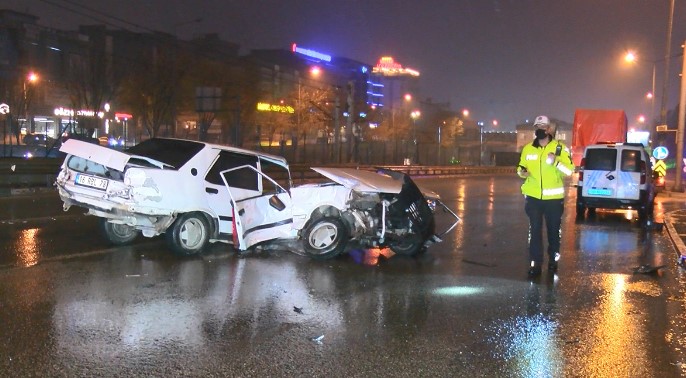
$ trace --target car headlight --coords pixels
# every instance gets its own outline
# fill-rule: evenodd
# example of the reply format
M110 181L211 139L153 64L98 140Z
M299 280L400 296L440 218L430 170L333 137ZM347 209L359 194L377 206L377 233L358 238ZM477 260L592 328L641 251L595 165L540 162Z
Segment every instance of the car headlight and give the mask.
M435 212L437 206L437 204L436 200L431 199L427 199L427 203L432 213L436 213Z

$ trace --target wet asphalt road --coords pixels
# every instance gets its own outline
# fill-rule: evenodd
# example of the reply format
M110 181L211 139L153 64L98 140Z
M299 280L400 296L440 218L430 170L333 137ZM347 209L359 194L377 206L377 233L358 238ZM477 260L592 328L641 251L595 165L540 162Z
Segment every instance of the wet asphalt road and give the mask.
M361 250L327 262L316 262L284 249L269 250L239 258L228 245L216 244L201 258L180 259L168 253L161 238L143 239L131 247L110 248L98 237L96 221L74 209L62 214L54 194L0 200L0 325L0 376L20 377L33 376L222 376L392 376L397 377L442 376L503 377L574 376L685 377L685 272L675 264L676 255L666 232L646 232L625 212L598 212L595 218L576 222L573 209L574 194L570 191L563 224L563 255L558 275L528 281L526 245L527 222L516 177L501 175L419 180L422 184L437 191L464 221L440 243L420 258L378 257ZM686 207L683 200L657 197L657 221L666 212ZM644 264L665 265L657 275L633 274L632 268Z

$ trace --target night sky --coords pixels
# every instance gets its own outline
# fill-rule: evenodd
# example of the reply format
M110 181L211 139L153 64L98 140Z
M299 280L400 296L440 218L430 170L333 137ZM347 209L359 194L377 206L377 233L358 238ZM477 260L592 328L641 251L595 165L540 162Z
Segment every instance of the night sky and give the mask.
M40 17L39 24L48 27L74 29L80 24L104 24L133 31L160 30L186 38L205 33L218 33L224 40L240 43L243 54L252 49L289 48L292 43L332 55L348 57L373 65L381 56L390 55L403 65L420 71L422 97L438 102L449 102L453 110L469 109L473 118L484 121L492 130L491 121L497 119L501 130L513 130L515 124L542 113L571 123L576 108L608 108L626 110L631 126L637 126L638 114L651 115L651 102L644 96L651 90L653 62L656 68L654 116L659 118L670 0L394 0L115 0L3 0L0 7L33 14ZM674 15L671 55L683 55L681 46L686 38L686 2L677 0ZM682 60L681 56L671 59L669 88L667 105L670 110L678 103ZM628 49L636 51L639 61L632 66L623 62L622 57Z

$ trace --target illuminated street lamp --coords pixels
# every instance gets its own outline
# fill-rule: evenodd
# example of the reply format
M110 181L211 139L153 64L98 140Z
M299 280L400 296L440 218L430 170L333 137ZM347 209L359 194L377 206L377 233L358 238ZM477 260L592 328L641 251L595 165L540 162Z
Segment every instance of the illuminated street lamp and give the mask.
M29 72L26 78L23 82L23 90L24 114L25 122L28 122L29 118L29 97L28 93L29 91L29 87L27 87L27 84L34 84L38 82L39 76L34 72ZM31 126L32 122L29 122L29 127Z
M655 85L656 69L656 65L659 60L651 61L652 65L651 86L651 90L646 94L646 98L650 100L650 111L651 123L654 119L654 101ZM634 64L639 61L638 56L635 52L630 50L625 54L624 59L625 63ZM654 127L651 126L650 134L651 134L650 140L654 140L653 136L654 132ZM664 120L661 119L660 122L664 124Z
M469 117L470 111L468 109L464 109L462 112L463 116L465 117Z
M421 115L420 111L419 110L415 110L410 113L410 115L413 121L413 140L415 147L415 160L418 165L419 163L419 150L417 136L417 130L416 121Z

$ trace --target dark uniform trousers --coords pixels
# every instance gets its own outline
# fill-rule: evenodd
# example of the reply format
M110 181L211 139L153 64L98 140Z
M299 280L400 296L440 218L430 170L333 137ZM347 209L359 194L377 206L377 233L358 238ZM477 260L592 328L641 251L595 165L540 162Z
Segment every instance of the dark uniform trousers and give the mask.
M530 260L539 264L543 262L543 220L545 219L548 243L548 250L549 262L554 261L555 253L560 252L560 234L561 220L564 208L564 199L559 199L541 200L526 195L525 211L529 219L529 252Z

